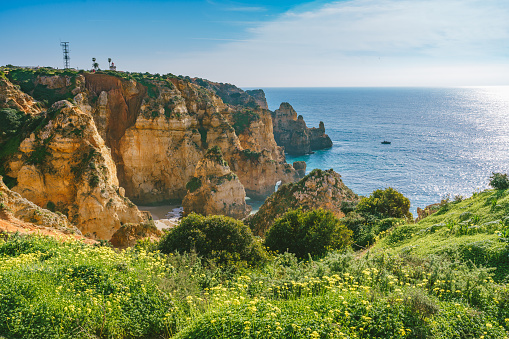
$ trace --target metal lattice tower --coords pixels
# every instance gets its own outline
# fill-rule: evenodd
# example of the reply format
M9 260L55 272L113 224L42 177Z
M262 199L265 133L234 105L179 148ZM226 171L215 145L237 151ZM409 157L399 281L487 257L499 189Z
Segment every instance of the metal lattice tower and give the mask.
M63 50L63 54L64 68L66 69L70 68L70 64L69 47L69 42L62 42L60 43Z

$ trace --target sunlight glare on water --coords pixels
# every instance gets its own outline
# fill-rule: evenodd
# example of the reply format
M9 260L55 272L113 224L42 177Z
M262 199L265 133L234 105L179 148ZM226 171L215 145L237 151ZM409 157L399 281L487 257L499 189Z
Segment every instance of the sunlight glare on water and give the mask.
M333 148L300 157L286 156L289 163L299 160L306 160L308 172L315 168L327 169L332 168L341 174L346 185L359 194L368 195L375 189L395 187L411 200L414 216L416 208L440 201L447 194L469 196L475 191L487 188L491 172L509 172L509 87L464 87L459 88L264 88L270 110L276 110L281 102L290 102L298 114L303 115L308 127L317 127L320 121L324 121L326 130L334 144ZM392 145L381 145L382 140L390 140Z

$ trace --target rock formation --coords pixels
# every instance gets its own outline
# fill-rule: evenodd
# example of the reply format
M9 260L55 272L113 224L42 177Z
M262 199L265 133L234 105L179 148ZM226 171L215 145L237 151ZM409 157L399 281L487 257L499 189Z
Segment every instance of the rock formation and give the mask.
M339 218L345 217L341 207L342 202L358 201L358 196L345 185L342 181L340 175L331 169L324 171L315 169L298 182L284 185L279 188L277 192L268 197L257 213L249 217L247 221L255 235L263 236L275 220L289 210L301 207L305 210L309 210L323 208L331 211Z
M253 109L257 108L268 109L267 103L265 98L265 94L262 89L244 91L231 84L219 83L213 82L205 79L197 78L192 78L186 77L186 79L197 85L198 85L211 91L216 95L220 97L224 103L236 106L243 106Z
M305 176L306 172L307 164L303 161L297 161L293 163L293 166L296 171L297 171L298 175L302 178Z
M230 84L221 84L169 74L163 76L137 73L103 72L92 74L83 71L2 67L0 71L0 118L9 122L7 127L0 126L0 175L4 176L6 184L41 207L51 206L63 213L86 234L102 239L110 239L121 226L129 223L138 224L145 219L131 202L152 203L184 198L187 192L185 185L194 175L200 162L209 148L216 146L221 149L224 159L249 196L256 199L264 198L273 192L277 182L288 183L298 180L306 172L301 163L298 171L286 162L283 150L274 140L273 115L268 109L263 90L244 91ZM310 129L305 129L307 135L314 135Z
M174 199L182 199L186 193L185 184L193 175L196 165L209 147L220 146L225 158L239 177L249 195L256 197L263 197L272 190L277 181L291 182L297 179L297 173L285 163L283 151L274 142L270 112L262 109L245 93L241 95L253 109L226 103L213 92L194 83L189 78L181 78L170 75L161 77L151 76L129 80L103 74L86 74L84 86L79 88L75 100L79 106L93 116L99 131L110 148L118 171L120 185L126 189L126 194L137 203L151 203ZM244 151L259 153L257 162L245 163ZM229 84L221 93L226 97L227 91L244 92ZM234 103L244 104L243 100ZM263 180L258 180L263 173Z
M18 152L11 156L5 167L8 176L15 179L17 183L12 189L39 206L51 208L66 214L73 223L85 234L95 238L108 240L125 223L135 223L143 221L142 215L135 206L124 195L123 189L119 187L115 165L108 150L96 129L92 117L66 101L61 101L54 104L37 130L21 142Z
M4 184L1 175L0 178L0 209L4 215L3 219L9 214L22 221L32 223L41 226L49 227L70 232L81 234L79 230L68 222L68 220L62 213L55 213L49 210L40 207L24 198L19 194L11 190Z
M224 215L239 219L242 219L249 214L251 207L245 203L246 194L243 186L236 175L233 173L225 160L219 147L215 146L207 151L206 155L198 163L194 175L186 185L188 191L182 203L184 210L184 216L193 212L205 215Z
M283 146L286 152L290 154L297 155L309 154L313 151L332 147L332 142L329 137L325 133L324 123L321 121L318 128L308 128L302 116L297 116L297 113L289 103L282 103L279 109L275 110L272 115L273 121L274 138L279 146Z
M23 112L26 114L30 114L32 115L41 113L40 105L30 96L22 91L11 83L6 77L4 73L0 71L0 109L8 108Z
M109 242L116 248L125 249L125 248L134 246L141 239L148 239L152 241L159 240L163 233L155 227L153 222L145 222L147 223L129 224L125 224L121 226L119 230L115 232Z

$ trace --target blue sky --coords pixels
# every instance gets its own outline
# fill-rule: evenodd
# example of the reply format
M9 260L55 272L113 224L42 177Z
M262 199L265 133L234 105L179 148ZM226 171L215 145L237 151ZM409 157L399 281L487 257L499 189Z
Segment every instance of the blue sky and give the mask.
M392 0L296 1L235 1L231 0L145 1L58 1L0 1L0 64L63 67L60 41L70 41L72 67L90 69L92 57L96 57L101 67L106 67L109 56L121 70L196 76L246 87L293 86L464 86L509 85L509 2L505 0Z

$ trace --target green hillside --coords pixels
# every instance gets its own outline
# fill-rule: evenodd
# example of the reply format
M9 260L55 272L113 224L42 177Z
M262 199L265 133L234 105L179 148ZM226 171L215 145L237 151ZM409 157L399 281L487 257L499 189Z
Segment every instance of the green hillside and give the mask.
M424 258L433 255L444 255L452 260L456 259L473 266L492 267L495 280L507 283L509 278L509 190L489 190L481 193L476 193L470 198L461 201L444 203L436 213L415 224L407 224L396 227L380 239L374 247L374 250L384 249L393 254L420 257Z
M248 267L233 256L225 257L225 253L211 251L203 261L197 254L162 253L156 250L158 244L140 243L137 247L122 251L106 247L89 246L74 240L63 241L35 236L2 235L0 242L0 335L9 338L330 338L509 338L509 289L506 282L508 246L496 232L507 231L506 220L509 192L487 191L460 202L444 204L438 212L416 224L401 225L381 234L377 244L367 252L331 251L325 257L300 261L292 254L270 254L257 264ZM203 221L212 226L215 220L225 233L229 218L213 217ZM220 264L227 257L227 265Z

